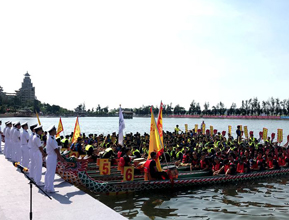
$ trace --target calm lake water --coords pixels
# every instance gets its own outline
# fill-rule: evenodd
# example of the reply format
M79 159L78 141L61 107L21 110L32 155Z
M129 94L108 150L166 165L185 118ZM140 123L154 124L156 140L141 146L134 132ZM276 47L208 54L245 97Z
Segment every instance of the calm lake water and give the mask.
M220 132L225 131L228 133L228 125L232 125L232 134L235 138L236 134L235 132L237 125L248 126L248 131L254 131L254 135L258 137L260 131L262 131L264 127L268 129L268 135L274 132L277 138L277 129L283 129L283 139L285 142L289 133L289 120L250 120L228 119L205 119L206 129L212 126ZM88 135L89 133L98 134L110 134L113 132L118 132L118 117L80 117L79 120L81 131L82 132ZM173 131L177 123L181 129L185 132L185 124L188 124L188 129L194 129L195 124L201 125L203 119L181 118L163 118L163 127L164 131ZM144 132L149 133L150 129L150 118L135 118L133 119L125 119L125 128L124 133L134 133L138 132L142 135ZM63 125L65 134L70 134L74 129L76 118L61 118ZM58 126L59 118L44 118L40 117L41 124L43 125L44 130L48 129L52 125ZM13 122L16 121L20 121L21 123L27 121L29 125L37 123L37 118L0 118L1 122L5 122L9 120Z
M286 176L252 181L243 183L219 185L203 187L197 187L180 190L172 190L156 192L134 193L126 195L110 196L91 195L97 199L129 219L235 219L288 219L289 215L289 175ZM211 125L219 131L228 131L228 125L232 125L232 132L234 137L237 124L238 125L248 126L248 131L253 131L256 137L264 127L268 128L269 136L273 132L277 134L277 129L283 129L284 139L284 143L289 132L289 121L269 120L248 120L206 119L205 121L207 128ZM109 134L113 132L118 132L118 118L79 118L81 132L99 134ZM124 133L137 132L142 134L145 132L149 133L150 127L150 118L135 118L131 120L125 120L126 129ZM164 131L172 131L177 123L182 130L186 130L184 124L188 124L189 129L193 129L196 123L200 126L202 119L187 119L163 118ZM76 118L62 118L65 133L69 134L73 131ZM58 125L59 118L40 118L42 124L44 129L48 129L51 125ZM26 121L30 124L38 122L35 118L2 118L3 123L8 120L14 121L18 120L22 122Z

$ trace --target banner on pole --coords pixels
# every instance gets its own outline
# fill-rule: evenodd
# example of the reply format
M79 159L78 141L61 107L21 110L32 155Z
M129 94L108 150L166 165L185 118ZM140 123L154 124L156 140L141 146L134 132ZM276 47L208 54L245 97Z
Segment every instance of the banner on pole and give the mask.
M229 135L232 135L232 126L230 124L228 127L228 131Z
M248 130L247 126L244 126L244 130L245 138L248 139Z
M278 129L277 132L277 142L279 143L283 142L283 129Z
M198 124L195 124L195 133L199 132L198 131Z
M210 135L213 136L214 132L213 126L210 126Z
M268 129L267 128L263 128L263 140L266 141L268 137Z

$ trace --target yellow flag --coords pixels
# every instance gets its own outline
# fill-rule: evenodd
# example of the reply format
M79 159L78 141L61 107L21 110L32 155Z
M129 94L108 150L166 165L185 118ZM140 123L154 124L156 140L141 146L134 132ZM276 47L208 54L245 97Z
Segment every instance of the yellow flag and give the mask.
M198 131L198 124L195 124L195 133L199 132Z
M41 125L41 124L38 113L36 111L36 115L38 122L38 124Z
M150 153L153 152L157 153L157 155L162 154L161 150L162 148L161 146L159 133L156 125L155 118L151 107L151 121L150 134L149 151L148 159L150 159ZM156 166L158 170L158 171L162 171L160 163L158 156L156 160Z
M244 126L244 130L245 136L248 140L248 130L247 126Z
M202 132L204 136L206 133L205 128L206 130L206 126L204 122L202 125Z
M61 119L61 116L60 118L57 131L56 136L57 137L59 137L61 132L63 131L63 127Z
M279 143L283 142L283 129L277 129L277 142Z
M80 137L80 128L78 118L78 116L76 120L73 136L72 139L72 143L75 143L76 142L78 137Z
M210 126L210 135L213 136L214 132L213 126Z
M267 128L263 128L263 140L266 141L268 137L268 129Z
M228 131L229 135L232 135L232 126L230 124L228 127Z

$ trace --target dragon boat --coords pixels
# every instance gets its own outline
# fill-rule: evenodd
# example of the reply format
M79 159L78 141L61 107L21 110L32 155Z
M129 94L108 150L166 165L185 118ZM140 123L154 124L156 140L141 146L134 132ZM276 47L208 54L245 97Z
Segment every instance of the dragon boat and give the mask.
M157 180L145 181L142 175L136 175L133 181L129 181L123 182L122 180L123 176L116 171L112 171L112 174L107 176L102 176L97 173L97 170L89 170L88 167L89 161L85 160L80 161L75 158L66 158L66 162L58 162L57 169L57 173L65 180L75 185L84 187L97 194L110 194L114 195L122 193L126 193L140 191L146 191L177 188L218 184L238 182L279 176L289 174L289 168L283 168L276 170L268 170L256 172L253 172L245 174L229 175L208 176L208 172L202 171L187 172L185 168L179 170L179 174L177 179L163 180Z
M113 181L106 181L96 180L89 176L89 175L86 171L82 171L78 172L78 176L81 181L82 185L91 191L98 194L115 194L132 192L141 191L146 191L177 188L180 188L196 186L200 186L212 184L219 184L246 181L263 178L274 177L282 175L289 174L289 168L284 169L275 170L255 172L244 174L231 175L227 176L223 175L219 176L205 176L201 175L197 172L189 177L185 178L181 178L172 180L159 180L151 181L137 180L129 182Z

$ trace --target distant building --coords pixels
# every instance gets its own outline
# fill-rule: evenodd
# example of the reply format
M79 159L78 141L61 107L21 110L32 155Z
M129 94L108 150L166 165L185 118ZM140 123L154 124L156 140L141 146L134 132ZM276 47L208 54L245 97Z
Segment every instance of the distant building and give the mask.
M133 111L123 111L123 115L124 119L133 119Z
M23 81L22 83L22 87L14 93L10 93L4 92L2 87L0 85L0 95L3 101L8 100L10 100L16 97L19 98L20 102L25 105L26 104L33 103L36 98L35 95L35 87L33 87L33 85L31 81L29 73L28 72L23 76L25 76Z
M24 104L28 102L33 102L35 99L35 87L33 87L33 85L31 81L29 73L28 72L24 75L25 77L22 83L22 87L17 91L16 90L16 95L20 100L22 104Z

